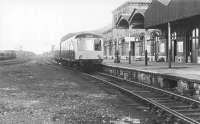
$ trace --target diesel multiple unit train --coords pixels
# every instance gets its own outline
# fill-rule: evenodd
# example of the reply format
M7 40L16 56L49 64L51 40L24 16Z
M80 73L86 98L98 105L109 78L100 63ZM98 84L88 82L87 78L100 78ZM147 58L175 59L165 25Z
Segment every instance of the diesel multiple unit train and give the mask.
M103 37L100 35L93 33L88 33L84 32L86 33L74 33L68 34L62 38L60 44L55 47L54 57L57 62L70 66L74 66L84 68L89 68L94 67L99 64L103 61Z

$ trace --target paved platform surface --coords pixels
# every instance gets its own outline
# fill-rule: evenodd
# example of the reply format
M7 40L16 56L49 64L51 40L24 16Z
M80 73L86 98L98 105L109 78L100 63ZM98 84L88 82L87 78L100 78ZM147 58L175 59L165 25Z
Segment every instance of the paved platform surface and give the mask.
M148 62L148 66L145 66L145 62L143 61L135 61L130 64L125 60L121 60L121 62L119 63L114 63L114 60L104 60L103 63L105 65L116 67L119 67L133 69L141 71L153 73L158 74L173 76L183 78L189 80L200 82L200 64L192 64L190 63L188 64L172 63L172 69L168 68L168 63L162 62Z

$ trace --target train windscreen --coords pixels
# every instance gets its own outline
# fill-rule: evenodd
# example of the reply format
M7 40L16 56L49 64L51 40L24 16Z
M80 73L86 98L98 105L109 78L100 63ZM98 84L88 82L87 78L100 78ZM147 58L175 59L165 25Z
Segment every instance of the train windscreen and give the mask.
M94 49L93 43L93 39L87 39L83 38L79 40L78 41L78 50L82 51L86 50L87 51L93 51Z
M102 40L91 38L83 38L79 40L78 41L78 50L83 51L83 50L90 51L101 51L102 50L101 41Z

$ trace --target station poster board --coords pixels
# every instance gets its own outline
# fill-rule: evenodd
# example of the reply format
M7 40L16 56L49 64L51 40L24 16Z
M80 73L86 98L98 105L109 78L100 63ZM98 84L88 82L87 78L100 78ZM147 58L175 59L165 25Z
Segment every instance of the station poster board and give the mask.
M162 53L166 52L165 51L165 43L160 43L160 47L159 51Z
M177 44L177 52L181 52L182 54L183 50L183 41L178 41Z

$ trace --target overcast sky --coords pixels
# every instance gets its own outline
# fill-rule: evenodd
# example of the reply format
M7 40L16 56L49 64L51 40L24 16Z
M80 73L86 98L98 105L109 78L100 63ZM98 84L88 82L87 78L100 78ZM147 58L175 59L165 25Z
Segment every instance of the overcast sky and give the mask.
M44 51L50 50L51 45L58 43L61 37L67 33L88 30L95 30L103 27L108 25L112 23L112 11L127 0L0 0L0 49L14 49L18 48L22 46L24 50L28 50L40 53Z

